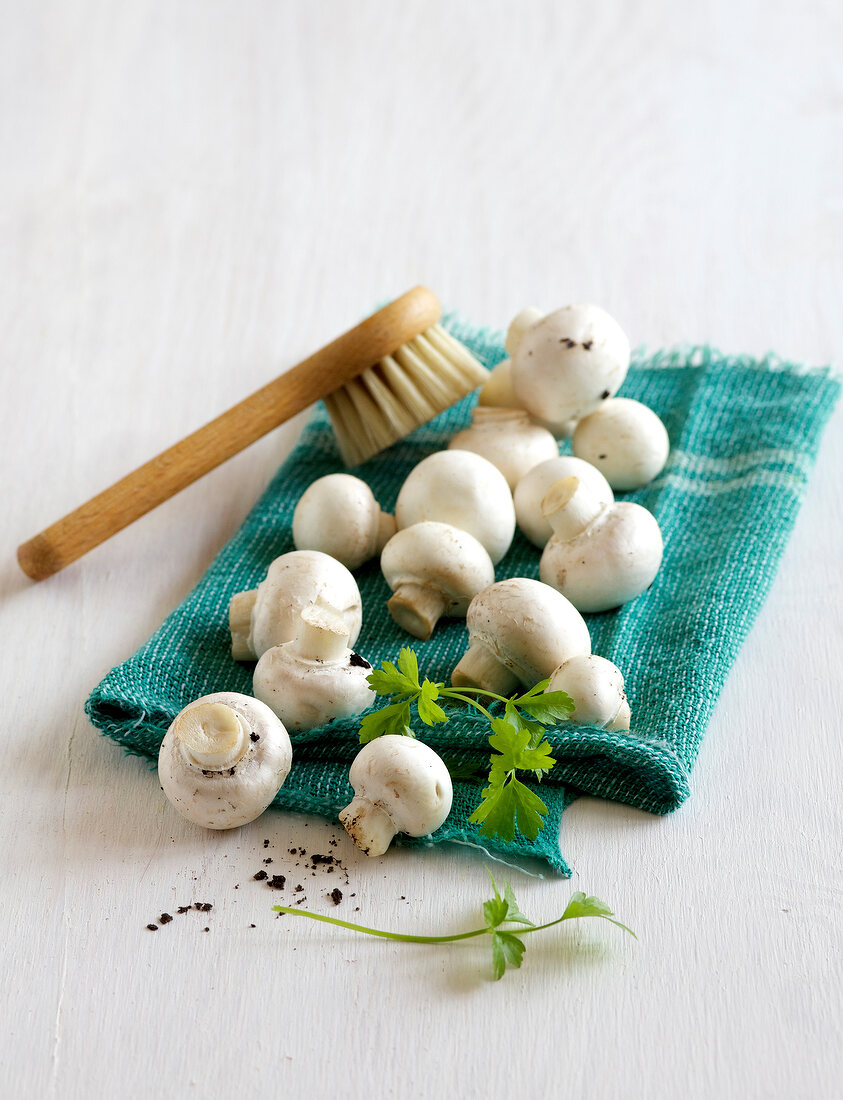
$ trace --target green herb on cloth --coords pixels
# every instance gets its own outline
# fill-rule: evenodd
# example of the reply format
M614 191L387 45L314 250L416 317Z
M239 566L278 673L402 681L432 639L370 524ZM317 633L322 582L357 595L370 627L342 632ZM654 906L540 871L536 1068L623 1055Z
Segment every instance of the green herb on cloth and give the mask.
M449 722L449 717L437 700L447 700L470 706L486 717L491 727L489 743L493 750L481 803L467 820L480 826L481 835L512 842L516 829L528 840L535 840L544 823L548 810L542 799L517 776L516 772L531 773L539 783L555 764L550 744L545 740L546 727L567 719L575 705L565 692L544 692L549 681L543 680L521 696L510 698L479 688L458 688L420 678L417 656L411 648L403 647L396 663L385 661L366 678L378 696L391 696L395 701L363 717L360 730L360 742L364 744L384 734L415 736L412 728L413 706L422 723L428 726ZM498 717L479 701L478 696L503 707L503 715Z
M417 935L384 931L305 910L280 905L272 907L275 912L302 916L368 935L404 942L432 944L444 944L489 935L491 939L493 974L495 980L501 979L508 967L520 968L526 948L523 936L550 928L567 920L585 917L599 917L609 921L636 938L634 932L615 918L608 905L595 897L575 891L561 917L537 926L519 910L510 882L503 880L501 889L489 871L494 896L483 903L484 926L467 932L436 936ZM518 925L517 930L504 925Z

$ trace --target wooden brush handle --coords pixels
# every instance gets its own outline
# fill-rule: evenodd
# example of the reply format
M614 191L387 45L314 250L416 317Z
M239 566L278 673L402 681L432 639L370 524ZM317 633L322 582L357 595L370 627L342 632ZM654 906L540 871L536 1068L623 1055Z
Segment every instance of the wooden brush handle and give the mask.
M138 468L19 547L17 553L20 566L35 581L51 576L273 429L318 400L351 381L368 368L439 321L442 307L433 292L423 287L416 287L215 419Z

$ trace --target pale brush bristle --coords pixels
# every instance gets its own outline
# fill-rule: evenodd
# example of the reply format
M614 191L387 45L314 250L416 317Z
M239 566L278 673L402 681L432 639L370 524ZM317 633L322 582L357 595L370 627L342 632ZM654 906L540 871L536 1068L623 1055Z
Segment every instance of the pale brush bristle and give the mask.
M452 405L486 381L489 373L464 346L436 324L365 371L350 383L325 398L343 460L348 467L358 465L406 435Z

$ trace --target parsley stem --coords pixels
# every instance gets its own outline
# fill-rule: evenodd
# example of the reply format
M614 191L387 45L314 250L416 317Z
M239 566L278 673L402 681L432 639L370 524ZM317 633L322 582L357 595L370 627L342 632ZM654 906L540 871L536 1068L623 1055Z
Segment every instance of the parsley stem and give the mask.
M504 703L511 702L509 698L485 689L478 688L462 687L460 692L468 694L479 694ZM451 697L454 689L446 689L440 693Z
M447 689L439 693L441 696L462 701L474 707L491 721L493 717L489 711L478 702L452 689Z
M493 929L486 927L464 933L441 936L426 936L396 933L380 930L302 909L283 906L273 906L273 911L302 916L373 936L406 942L431 943L444 943L467 939L490 933Z

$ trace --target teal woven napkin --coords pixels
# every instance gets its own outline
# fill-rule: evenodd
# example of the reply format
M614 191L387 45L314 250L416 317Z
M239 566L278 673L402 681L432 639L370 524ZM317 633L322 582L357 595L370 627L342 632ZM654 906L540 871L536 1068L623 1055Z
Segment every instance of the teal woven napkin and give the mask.
M666 540L663 565L651 589L619 610L587 616L594 652L611 659L624 673L633 717L630 735L571 725L549 733L557 764L539 790L549 810L546 826L534 843L519 836L509 845L481 838L467 819L481 798L477 782L456 781L453 811L443 828L418 843L453 841L476 845L503 859L538 856L564 875L570 873L558 847L562 811L580 792L617 800L659 815L675 809L689 795L689 777L714 706L729 669L769 589L799 507L822 433L841 386L827 368L808 369L774 358L728 357L706 347L636 355L621 393L651 406L666 423L673 448L665 471L645 489L626 495L654 512ZM291 520L296 501L315 478L342 468L325 410L319 406L294 450L244 523L188 597L133 656L107 674L85 704L92 723L130 752L156 758L160 742L175 713L196 697L223 689L250 693L252 667L232 660L226 614L231 594L257 586L273 558L292 549ZM293 737L294 766L274 804L284 809L335 817L351 796L346 773L357 748L357 721L347 720ZM422 674L447 681L468 640L464 621L440 621L431 640L420 643L398 630L387 612L388 589L374 561L357 572L363 603L363 629L356 647L373 665L394 657L408 641L417 651ZM470 421L470 397L357 470L386 510L392 510L400 485L412 467ZM459 713L449 724L423 730L424 739L454 764L483 766L488 758L487 728L470 713ZM504 358L502 336L450 317L446 326L489 367ZM538 577L539 553L519 532L495 575Z

